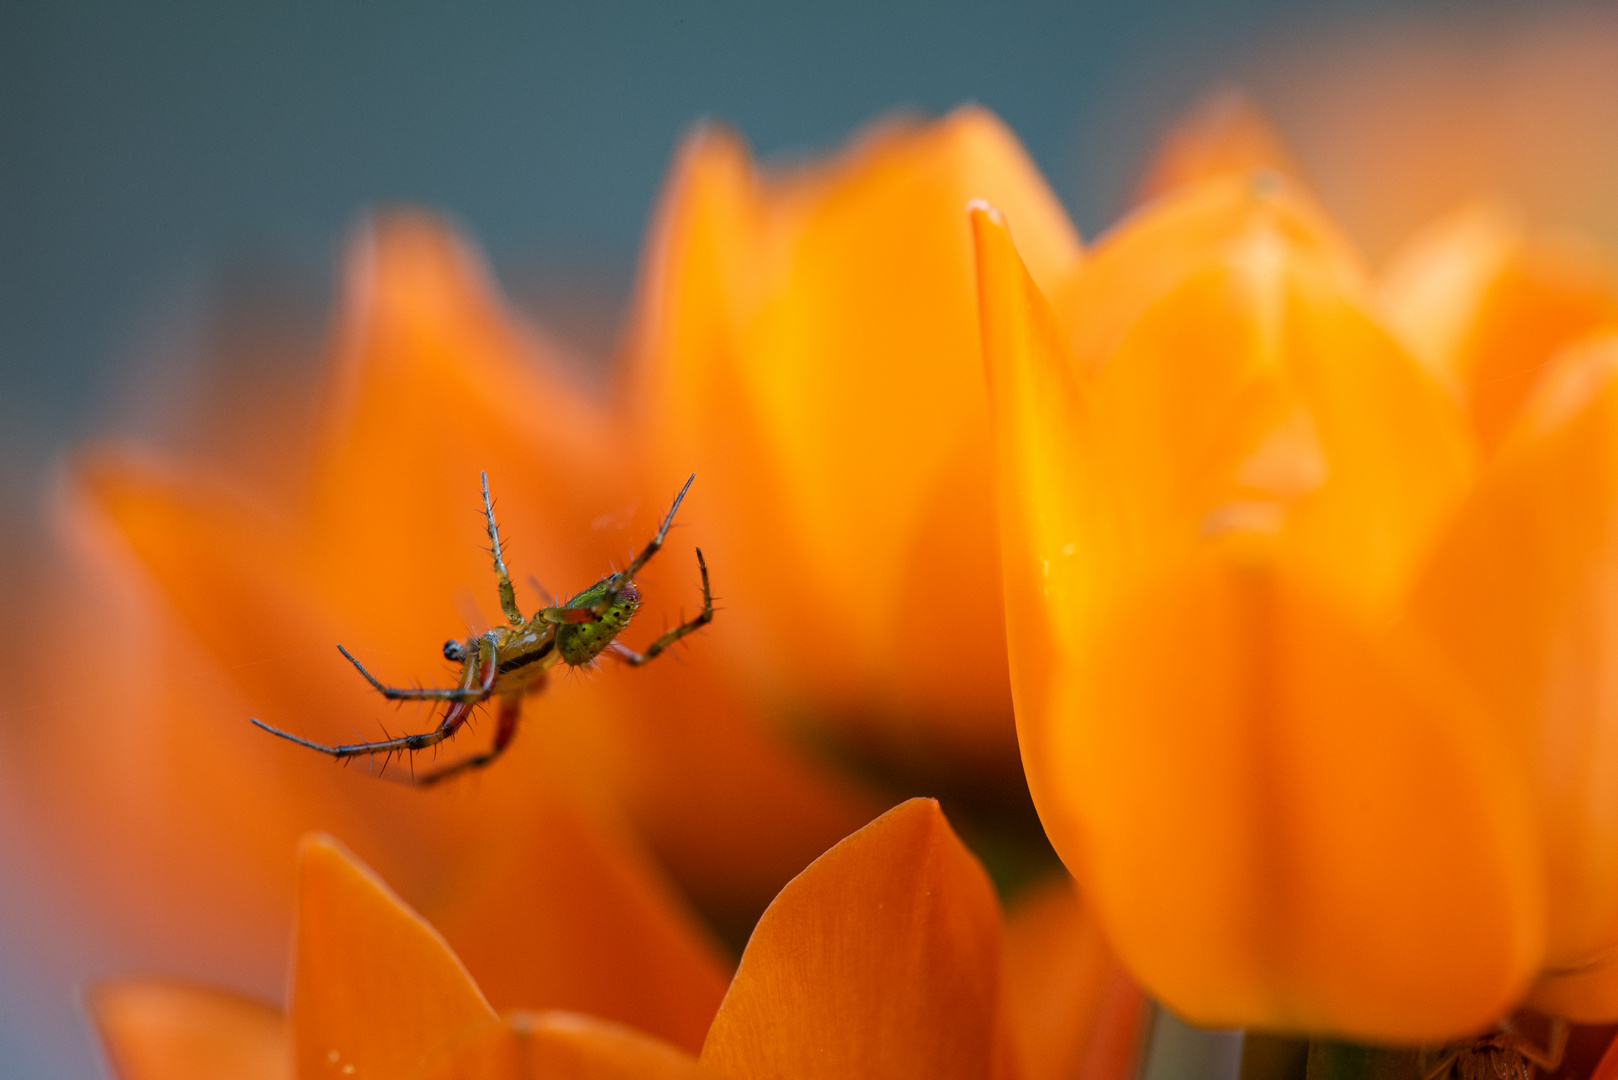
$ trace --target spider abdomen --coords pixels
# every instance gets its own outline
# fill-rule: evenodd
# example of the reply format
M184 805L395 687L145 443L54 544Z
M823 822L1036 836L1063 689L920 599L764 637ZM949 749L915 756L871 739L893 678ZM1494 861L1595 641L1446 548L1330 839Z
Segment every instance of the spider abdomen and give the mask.
M587 622L565 624L557 628L556 646L562 661L572 666L587 666L606 648L629 623L639 606L639 594L632 585L619 590L616 596L606 605L597 619Z

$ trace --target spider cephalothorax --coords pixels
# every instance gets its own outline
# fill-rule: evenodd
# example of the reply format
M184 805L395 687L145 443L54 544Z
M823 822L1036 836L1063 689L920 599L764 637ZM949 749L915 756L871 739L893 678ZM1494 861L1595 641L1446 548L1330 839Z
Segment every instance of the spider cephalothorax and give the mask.
M442 646L445 658L462 666L456 688L394 688L377 680L340 644L339 650L377 691L390 700L426 700L447 702L439 724L431 732L352 744L325 745L299 737L253 718L252 723L280 737L341 759L378 754L411 754L449 739L465 724L475 706L492 698L498 701L497 729L491 749L416 778L420 786L490 763L508 747L516 731L523 696L543 690L547 674L558 662L574 667L588 666L609 648L633 666L647 663L680 639L711 621L713 614L707 568L700 549L696 550L704 603L699 615L658 637L641 653L615 640L637 612L641 598L633 578L659 550L694 476L686 481L650 543L622 570L606 576L560 605L545 607L526 618L521 614L503 555L486 473L481 477L484 510L502 609L509 624Z

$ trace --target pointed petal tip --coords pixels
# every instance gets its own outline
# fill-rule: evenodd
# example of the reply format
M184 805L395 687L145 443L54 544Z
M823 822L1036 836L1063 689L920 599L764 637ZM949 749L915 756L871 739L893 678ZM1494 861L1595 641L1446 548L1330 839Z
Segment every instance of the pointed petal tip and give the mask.
M661 198L666 201L670 192L681 187L676 178L713 171L751 175L754 171L753 155L750 145L740 131L724 121L706 116L693 124L679 137L665 183L666 191Z
M1268 173L1301 181L1304 173L1292 150L1264 110L1240 87L1229 83L1210 92L1179 117L1159 143L1137 188L1136 203L1145 203L1186 185L1221 176Z
M701 1062L723 1075L984 1077L995 1056L1002 916L986 872L951 830L936 799L916 798L903 802L827 851L781 891L759 922L702 1050Z
M343 286L338 299L338 312L346 312L349 320L359 319L376 304L444 319L452 312L462 313L501 308L502 296L480 246L473 240L470 229L451 215L426 207L401 203L372 207L361 214L349 230L340 261Z
M311 830L300 837L296 845L296 860L301 865L307 860L319 858L335 858L350 862L358 862L344 844L329 833L322 830Z
M973 198L966 203L966 211L975 224L979 219L985 219L988 223L1003 228L1007 226L1003 215L999 209L987 200L982 198Z
M165 979L121 979L97 981L84 989L84 1006L100 1038L110 1072L120 1080L195 1080L224 1074L244 1080L284 1080L291 1075L289 1034L283 1014L269 1005L226 991Z
M413 1075L433 1049L474 1024L493 1020L495 1014L441 934L390 889L378 875L327 834L311 833L300 840L291 1018L299 1070L304 1076L326 1071L334 1048L363 1075Z

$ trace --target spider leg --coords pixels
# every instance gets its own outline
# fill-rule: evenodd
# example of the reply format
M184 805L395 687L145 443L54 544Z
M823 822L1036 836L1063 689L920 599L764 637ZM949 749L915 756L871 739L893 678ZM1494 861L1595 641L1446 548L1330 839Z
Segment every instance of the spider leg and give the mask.
M490 549L497 578L501 607L510 624L515 627L523 625L524 619L517 604L513 585L502 555L502 548L485 470L481 475L482 493L488 534L491 545Z
M485 767L503 754L513 740L521 713L521 694L508 694L502 696L499 703L498 722L494 740L490 749L417 777L414 784L419 787L431 786L461 773Z
M433 731L366 742L329 745L306 739L253 718L249 721L266 732L341 760L380 753L411 752L431 747L454 735L467 721L475 705L491 696L498 669L496 650L493 642L486 639L480 644L478 662L467 666L462 685L458 691L437 691L438 694L456 694L461 695L451 699L439 724ZM475 671L481 675L480 686L470 686Z
M686 494L696 477L692 473L676 496L656 533L639 555L622 571L614 576L624 582L632 580L639 571L660 549L677 512Z
M339 643L338 648L343 656L350 661L374 689L390 700L438 700L454 702L483 701L488 695L486 689L470 686L470 677L474 666L468 665L462 687L454 689L428 688L396 688L384 684L370 673L355 657Z
M1510 1029L1515 1049L1526 1060L1549 1073L1555 1071L1561 1064L1565 1053L1569 1031L1567 1021L1561 1018L1551 1018L1548 1036L1549 1045L1543 1048L1536 1046L1516 1032L1514 1028Z
M644 652L638 652L616 641L610 645L630 666L638 666L648 663L680 639L713 621L713 611L708 571L700 547L696 553L700 571L703 600L703 609L696 617L665 633L651 643Z

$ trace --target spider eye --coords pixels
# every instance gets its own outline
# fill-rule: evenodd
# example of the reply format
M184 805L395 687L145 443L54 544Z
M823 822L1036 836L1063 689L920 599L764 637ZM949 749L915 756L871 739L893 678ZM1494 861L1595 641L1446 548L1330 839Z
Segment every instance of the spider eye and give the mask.
M462 662L465 658L465 649L462 643L454 640L447 640L443 646L443 654L447 660L454 662Z

